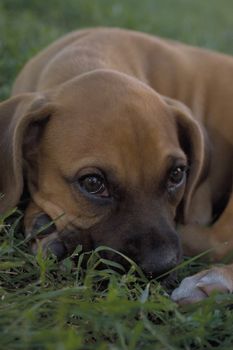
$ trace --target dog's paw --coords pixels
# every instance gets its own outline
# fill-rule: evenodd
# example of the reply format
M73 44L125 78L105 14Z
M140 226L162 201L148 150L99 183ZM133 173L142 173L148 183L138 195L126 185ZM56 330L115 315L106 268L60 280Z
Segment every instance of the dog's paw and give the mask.
M179 287L172 292L171 299L181 305L187 304L191 304L202 300L208 297L213 291L224 293L233 293L233 271L226 266L223 267L214 267L208 270L203 271L190 277L185 278L181 283Z

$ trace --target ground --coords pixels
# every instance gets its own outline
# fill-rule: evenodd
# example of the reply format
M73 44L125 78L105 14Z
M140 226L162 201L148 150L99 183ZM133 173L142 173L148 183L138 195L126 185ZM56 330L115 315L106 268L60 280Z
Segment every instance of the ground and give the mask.
M77 264L70 258L58 264L52 256L44 260L40 253L35 257L29 254L28 242L24 240L22 232L22 214L17 210L0 219L0 349L21 349L25 350L44 349L72 350L81 349L110 350L157 349L233 349L233 315L231 309L233 302L233 295L214 295L200 304L181 308L169 299L169 291L165 289L156 281L148 281L133 262L129 272L116 273L113 269L115 263L107 262L105 270L98 271L99 252L90 253L87 268L83 270L81 263L84 257L79 246L74 254ZM9 96L12 83L18 71L30 57L62 34L74 29L93 26L117 26L139 30L232 54L233 50L233 0L126 0L122 1L104 0L0 0L0 100ZM202 269L205 265L197 256L195 260L186 259L178 269L178 279Z

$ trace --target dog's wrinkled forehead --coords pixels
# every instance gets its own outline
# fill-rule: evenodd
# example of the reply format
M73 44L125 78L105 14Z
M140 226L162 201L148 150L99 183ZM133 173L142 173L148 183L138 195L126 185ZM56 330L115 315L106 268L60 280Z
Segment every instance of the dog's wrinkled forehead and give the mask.
M94 166L104 163L115 165L123 164L126 172L136 168L150 167L153 158L159 162L160 158L172 152L173 148L179 148L176 132L175 122L168 108L161 98L153 90L137 80L118 73L106 72L90 73L63 86L60 94L56 96L57 112L51 119L45 131L42 148L46 148L46 155L50 154L64 170L70 172L70 167L90 166L92 162ZM63 157L58 156L62 153ZM139 156L143 153L143 157Z

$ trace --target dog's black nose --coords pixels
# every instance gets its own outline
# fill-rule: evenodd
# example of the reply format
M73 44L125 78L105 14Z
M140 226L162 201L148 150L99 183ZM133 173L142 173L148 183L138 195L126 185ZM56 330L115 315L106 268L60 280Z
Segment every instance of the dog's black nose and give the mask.
M158 253L146 258L144 262L140 264L142 269L146 276L150 279L157 278L168 272L174 268L175 268L178 263L179 263L179 259L176 255L176 254L172 252L173 253L167 254L158 254Z

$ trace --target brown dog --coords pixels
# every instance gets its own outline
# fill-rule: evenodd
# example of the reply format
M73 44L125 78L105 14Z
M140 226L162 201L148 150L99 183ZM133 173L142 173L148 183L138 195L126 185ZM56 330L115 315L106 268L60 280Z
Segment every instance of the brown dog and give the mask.
M13 88L13 97L0 104L0 192L4 193L0 211L3 212L17 204L23 191L23 178L28 186L31 200L25 215L26 234L30 234L53 219L55 223L38 237L45 249L49 246L59 257L71 253L79 243L86 251L104 244L126 254L136 261L150 277L157 276L175 266L180 261L181 251L178 235L175 230L177 225L186 254L195 254L212 248L212 259L219 259L233 249L232 151L233 139L233 58L135 32L125 30L100 28L74 32L52 45L29 62L21 72ZM214 289L233 292L233 265L209 269L184 280L171 297L178 302L192 302L206 297ZM117 258L112 254L107 254L107 258Z

